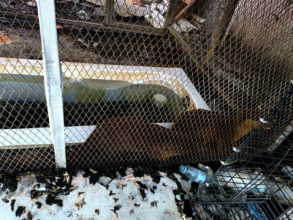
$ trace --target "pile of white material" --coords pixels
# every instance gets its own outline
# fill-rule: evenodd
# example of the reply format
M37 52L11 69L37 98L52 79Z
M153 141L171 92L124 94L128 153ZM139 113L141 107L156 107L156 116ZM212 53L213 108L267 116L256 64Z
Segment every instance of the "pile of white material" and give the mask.
M123 17L136 16L140 17L144 16L154 27L159 28L163 28L165 22L165 18L164 14L167 12L169 5L170 0L164 0L159 3L153 3L150 5L145 5L141 6L133 4L123 0L115 0L114 3L114 9L119 15ZM184 32L188 32L192 30L193 29L197 29L197 27L193 26L191 23L184 19L179 19L177 23L178 24L173 24L173 26L179 33ZM106 0L87 0L87 2L104 7L106 7Z
M118 14L123 17L135 16L140 17L145 17L154 27L159 28L163 28L165 21L165 16L167 11L169 7L170 0L163 0L158 4L157 1L153 1L154 3L141 5L137 5L123 0L114 0L114 11ZM181 33L182 32L188 32L194 29L199 29L186 20L181 18L177 22L173 24L173 26L177 32ZM105 8L106 6L106 0L86 0L86 2ZM63 0L66 1L72 1L76 3L81 2L78 0Z
M181 219L181 215L178 210L173 192L177 189L177 185L174 181L167 177L165 173L160 173L161 177L159 183L153 182L151 176L138 177L134 177L132 169L128 169L125 178L118 174L116 179L111 179L107 177L101 177L99 182L109 185L108 189L101 184L97 183L94 185L89 183L89 177L84 177L80 174L72 177L72 190L69 195L59 195L55 198L62 200L63 204L61 207L55 204L51 205L46 205L46 199L48 195L43 195L35 199L30 198L30 193L38 183L34 174L21 175L16 192L0 191L0 197L4 201L0 203L1 216L5 216L5 219L26 219L31 216L35 219L97 219L102 220L134 219L153 220L157 219L164 220ZM145 195L144 200L137 182L140 182L147 186L148 189L144 189ZM25 207L24 211L21 213L20 217L16 217L16 212L20 206ZM45 184L40 184L38 190L45 190ZM11 204L12 200L16 200L12 211ZM39 209L37 204L41 203L42 205ZM191 185L186 183L186 187Z

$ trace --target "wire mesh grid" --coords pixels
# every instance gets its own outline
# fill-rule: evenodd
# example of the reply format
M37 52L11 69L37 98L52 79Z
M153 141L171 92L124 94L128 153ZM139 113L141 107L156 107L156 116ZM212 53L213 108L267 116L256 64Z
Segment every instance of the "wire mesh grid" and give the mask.
M292 76L291 25L292 4L286 1L208 0L143 0L139 1L105 0L56 0L55 3L60 57L64 83L63 95L67 159L68 167L86 167L128 164L173 164L206 161L225 160L246 138L253 129L259 125L259 118L264 118L289 88ZM14 82L28 94L24 100L19 94L16 100L23 100L22 106L28 105L31 110L35 104L42 114L35 114L25 109L26 119L14 119L21 113L14 113L8 117L3 114L0 120L4 120L2 131L23 128L48 128L48 119L42 82L37 79L41 72L41 68L36 70L36 63L41 63L42 58L38 23L37 2L33 0L0 0L2 41L8 37L12 39L12 43L5 42L1 44L1 56L7 58L16 58L20 66L25 66L24 70L14 74L9 73L10 81L14 76ZM34 160L31 155L18 157L12 156L2 156L6 165L2 168L3 172L14 172L27 169L41 169L54 166L53 147L16 150L14 145L8 155L14 155L21 151L27 152L36 151L40 153ZM36 85L28 84L30 91L26 91L20 81L29 82L28 76ZM5 80L4 92L10 86L14 92L20 94L14 85ZM33 95L34 86L38 87L36 98L32 98L33 102L24 101ZM48 139L47 135L39 131L34 139ZM35 71L37 76L32 76L31 71ZM8 100L12 100L12 90Z
M79 87L76 91L81 91L76 96L76 101L65 114L65 121L72 126L84 126L81 131L70 131L71 137L86 136L86 141L82 146L73 141L68 142L67 160L70 167L108 166L122 164L144 163L151 164L169 164L200 161L225 160L232 152L232 146L237 147L259 123L259 118L263 118L289 88L291 73L289 46L291 42L288 35L284 34L279 38L279 32L290 33L290 20L287 16L291 6L275 0L270 7L261 2L235 1L190 1L130 2L123 2L125 7L121 7L118 1L108 2L113 10L109 17L107 13L99 16L107 21L97 26L90 12L81 9L79 4L90 10L107 10L107 2L88 1L70 4L75 5L75 23L66 21L59 31L59 39L66 43L60 48L65 68L73 62L82 63L86 61L89 66L76 64L76 69L71 66L65 77L72 78L67 80L68 87ZM158 85L176 90L168 81L166 72L154 79L154 71L160 71L159 68L181 68L191 81L211 111L193 110L201 107L190 104L193 100L188 93L174 93L173 98L167 97L166 92L157 90ZM157 92L170 100L170 105L162 108L153 99ZM149 123L175 123L170 131ZM142 81L142 77L146 79L144 83L149 93L146 97L141 85L135 84ZM271 13L278 14L284 26L279 27ZM174 80L182 81L183 75L177 75ZM76 47L77 53L70 53L72 47ZM118 81L123 81L130 85L119 85ZM149 72L148 67L158 68ZM127 72L135 73L131 78ZM106 67L94 64L108 64ZM98 80L103 80L103 86ZM264 27L267 34L263 34ZM167 117L167 113L174 116Z
M292 121L293 112L292 103L293 86L288 93L281 99L279 103L270 113L259 127L252 132L248 139L243 142L236 152L230 155L226 163L233 162L232 164L222 166L211 178L208 183L200 186L197 194L192 200L191 204L197 216L202 219L213 219L219 216L223 219L292 219L292 198L293 193L292 182L292 150L292 134L287 137L285 132L293 128ZM269 127L275 130L274 135L270 133ZM271 145L273 141L275 145Z
M0 162L0 167L1 173L15 173L30 170L41 170L55 167L54 154L54 150L48 143L52 142L50 134L46 102L42 72L42 63L38 61L42 59L41 46L38 19L32 20L27 17L36 13L36 7L31 7L30 2L14 1L0 1L0 55L1 53L0 64L1 73L0 80L0 112L0 124L1 128L0 143L1 147Z

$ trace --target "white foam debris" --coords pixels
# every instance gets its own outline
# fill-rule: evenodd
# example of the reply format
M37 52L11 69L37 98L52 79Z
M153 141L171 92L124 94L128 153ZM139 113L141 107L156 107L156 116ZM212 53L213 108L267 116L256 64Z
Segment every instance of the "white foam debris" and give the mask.
M183 177L179 174L174 174L174 175L179 182L181 183L182 187L183 187L187 190L190 191L191 187L192 180L186 178L186 180L181 178Z
M198 166L199 170L200 169L211 176L214 174L213 170L208 166L204 166L203 164L199 163Z
M49 195L47 193L33 199L29 196L35 185L40 184L39 190L45 188L43 184L38 182L34 174L23 175L18 184L16 192L8 192L4 190L0 191L0 199L7 202L0 203L1 215L8 219L21 219L26 218L29 211L32 215L34 219L98 219L100 220L119 219L166 220L180 220L181 215L178 211L173 190L177 190L177 184L171 179L167 177L165 173L160 173L161 177L159 183L153 182L152 178L146 175L142 177L133 177L133 169L128 169L125 177L113 179L109 181L109 177L103 177L105 181L103 185L98 182L94 184L90 183L90 177L83 177L80 171L77 176L73 176L71 184L75 189L67 195L61 193L55 198L62 200L63 205L61 207L55 204L51 205L46 205L46 199ZM16 211L19 206L25 206L25 211L20 217L16 217ZM11 211L11 201L15 199L14 209ZM39 209L37 204L41 203L43 205ZM146 195L143 199L142 189ZM108 183L108 188L104 186ZM179 180L185 185L184 181ZM67 172L65 175L67 181Z
M127 167L126 172L127 177L128 175L132 175L134 172L132 168L128 168Z
M104 176L103 176L99 178L99 182L103 185L104 185L104 186L109 184L111 182L111 178Z

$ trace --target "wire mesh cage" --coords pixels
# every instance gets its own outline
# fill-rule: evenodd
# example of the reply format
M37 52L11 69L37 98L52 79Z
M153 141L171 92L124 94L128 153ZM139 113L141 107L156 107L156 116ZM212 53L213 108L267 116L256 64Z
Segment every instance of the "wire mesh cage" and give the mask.
M285 52L291 43L289 39L280 40L275 20L271 14L271 7L282 12L291 6L277 1L268 6L261 2L235 1L197 1L183 2L179 1L142 3L124 3L128 13L122 11L119 1L109 2L114 9L113 13L104 16L106 26L96 26L96 17L92 16L91 11L103 8L107 11L107 2L92 1L79 3L71 2L72 7L65 13L65 7L61 7L60 15L75 14L74 23L65 22L59 32L58 38L71 40L80 52L77 56L71 53L63 60L69 62L86 62L109 64L105 66L94 65L73 67L69 74L75 78L68 81L68 86L83 86L80 101L76 106L79 110L70 109L65 115L65 120L76 125L89 126L98 124L97 128L89 131L87 141L81 146L68 143L68 165L73 167L96 166L107 166L121 164L169 164L200 161L225 160L232 152L232 146L239 146L251 130L259 124L259 118L263 118L289 88L291 76L290 54ZM133 85L125 86L116 84L111 87L109 83L103 93L93 94L100 89L98 84L94 85L95 79L125 81ZM157 92L171 102L163 107L158 107L158 101L154 100ZM175 122L170 131L148 123L171 123ZM169 96L168 91L158 90L158 85L170 88L175 93ZM71 50L71 46L63 46L61 54ZM198 92L197 97L192 95L193 86ZM289 24L290 20L283 16L282 21ZM282 31L289 33L290 27L286 28L282 27ZM146 84L144 89L141 85L134 86L137 82ZM177 73L172 79L168 71ZM212 111L192 111L195 109L204 109ZM184 85L185 93L177 84ZM199 104L199 99L203 99L204 105ZM263 33L264 27L269 34ZM90 101L91 107L85 107ZM155 76L160 70L162 74ZM76 70L80 73L71 73ZM242 131L236 134L235 130ZM151 91L145 96L147 90Z
M292 30L292 5L289 1L205 0L139 0L135 1L111 0L56 0L54 6L63 90L63 128L65 137L67 168L77 168L131 164L172 164L226 160L233 151L233 147L237 148L260 123L259 118L264 118L290 87L292 76L291 34ZM58 152L54 150L50 132L51 127L47 109L48 106L44 82L44 61L40 31L41 27L39 9L41 3L34 0L1 0L0 4L1 93L1 172L10 173L23 171L49 169L55 166L55 157ZM277 131L270 129L270 135L258 137L263 141L272 141ZM266 146L256 143L255 148L264 150Z
M287 137L287 133L293 129L292 122L293 111L292 106L292 102L293 86L288 93L281 99L279 104L274 108L259 127L253 131L250 135L233 154L232 153L226 162L231 164L222 166L211 178L208 183L200 186L197 194L192 200L191 205L194 210L194 215L201 219L292 219L292 200L293 196L292 179L292 134ZM271 129L275 130L272 135Z
M48 127L49 122L47 110L44 86L44 79L42 75L42 62L38 61L42 59L42 50L39 30L38 18L30 19L22 15L32 16L37 9L24 2L18 1L1 1L0 4L0 69L1 74L0 77L0 124L1 128L0 141L1 148L0 161L1 173L14 173L29 170L47 169L55 167L54 154L54 149L50 146L51 138L50 131L45 129L41 133L33 128L44 128Z
M168 165L222 160L225 165L218 169L208 183L200 185L197 193L190 201L196 219L292 219L292 134L292 81L292 17L293 3L286 0L112 0L64 0L46 1L26 0L0 0L0 109L0 173L11 173L58 168L86 168L141 164L146 165ZM51 14L43 6L52 1ZM60 97L52 96L57 89L61 90ZM56 52L54 56L49 56L48 51ZM50 45L56 38L56 45ZM53 69L54 61L58 68Z

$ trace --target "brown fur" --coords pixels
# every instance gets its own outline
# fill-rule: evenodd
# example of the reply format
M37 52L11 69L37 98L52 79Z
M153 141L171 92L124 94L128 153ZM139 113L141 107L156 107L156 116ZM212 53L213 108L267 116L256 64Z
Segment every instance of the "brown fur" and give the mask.
M97 126L85 142L76 152L72 152L69 156L69 161L76 157L80 158L81 161L87 165L96 162L100 159L109 160L120 160L118 154L137 153L143 157L147 155L150 158L158 160L163 160L162 156L165 152L169 152L168 136L169 129L158 125L149 123L138 116L133 117L129 116L124 116L108 119L97 125Z
M94 164L101 159L110 160L118 160L117 155L128 153L138 153L142 157L147 156L152 159L161 161L176 155L188 155L192 153L205 153L212 149L204 146L209 143L215 143L217 147L218 155L230 154L233 145L237 148L237 142L255 128L259 123L259 117L263 116L264 112L257 110L250 110L239 114L233 117L220 114L215 112L200 109L184 112L178 118L170 130L166 128L146 121L139 117L124 116L115 118L108 119L99 124L86 141L78 150L72 152L69 156L69 160L79 158L77 163L84 163L87 165Z
M200 148L205 145L209 143L215 143L217 147L218 154L222 156L225 152L227 153L231 152L232 146L237 147L237 143L241 138L245 136L249 133L255 128L259 125L259 117L263 117L266 113L264 111L253 109L243 112L235 116L230 116L224 115L211 111L200 109L196 110L190 111L185 112L179 116L174 124L171 129L172 137L175 143L179 145L187 147L190 146L193 148ZM205 153L206 149L205 149L200 150Z

